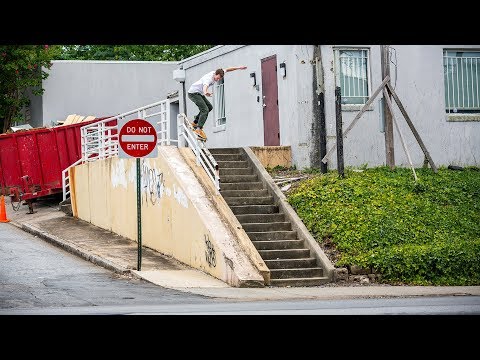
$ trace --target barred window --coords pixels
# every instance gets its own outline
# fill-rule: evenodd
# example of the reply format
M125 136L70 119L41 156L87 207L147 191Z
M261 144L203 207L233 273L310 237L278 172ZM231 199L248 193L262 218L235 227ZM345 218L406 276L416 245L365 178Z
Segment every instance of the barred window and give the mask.
M369 49L335 49L336 75L336 85L341 88L341 92L342 104L365 104L369 97L369 64L368 60L369 56Z
M215 83L214 90L214 104L215 126L219 126L226 123L225 110L225 105L224 82L224 77Z
M443 56L446 112L449 113L480 113L480 108L479 86L480 64L480 51L470 51L444 50Z

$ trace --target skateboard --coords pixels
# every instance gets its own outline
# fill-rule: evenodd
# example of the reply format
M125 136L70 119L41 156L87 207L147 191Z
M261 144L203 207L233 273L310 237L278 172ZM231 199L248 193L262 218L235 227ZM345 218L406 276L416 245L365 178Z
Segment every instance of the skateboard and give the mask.
M194 129L191 123L186 116L185 118L184 116L184 122L187 127L194 132ZM205 138L203 138L198 135L197 134L197 139L202 142L204 143L208 140Z

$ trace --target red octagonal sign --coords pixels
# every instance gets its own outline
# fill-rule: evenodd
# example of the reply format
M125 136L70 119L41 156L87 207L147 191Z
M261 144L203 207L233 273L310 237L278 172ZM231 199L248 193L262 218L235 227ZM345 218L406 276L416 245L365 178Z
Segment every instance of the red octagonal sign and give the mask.
M157 142L157 133L155 127L147 121L143 119L134 119L125 123L121 129L119 135L119 143L123 151L129 156L138 158L147 156L149 154L156 148Z

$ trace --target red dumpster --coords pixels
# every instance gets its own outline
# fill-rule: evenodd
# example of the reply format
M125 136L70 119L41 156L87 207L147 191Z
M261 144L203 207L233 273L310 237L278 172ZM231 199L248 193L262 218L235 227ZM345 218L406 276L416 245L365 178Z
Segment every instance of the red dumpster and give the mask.
M0 134L0 194L10 196L12 201L17 202L23 200L30 204L33 199L40 197L62 192L62 171L81 158L81 142L80 127L96 122L106 118L102 117L86 122L49 128L35 129L7 134Z

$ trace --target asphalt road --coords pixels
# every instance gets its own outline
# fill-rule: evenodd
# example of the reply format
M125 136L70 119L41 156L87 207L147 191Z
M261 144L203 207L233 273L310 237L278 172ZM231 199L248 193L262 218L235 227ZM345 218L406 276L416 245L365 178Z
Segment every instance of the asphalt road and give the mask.
M120 314L131 315L311 315L465 315L480 314L480 296L430 296L393 298L318 300L287 300L241 301L237 299L225 300L162 287L137 278L117 274L71 254L43 240L8 223L0 223L0 314L17 315L116 315Z
M83 307L84 311L100 306L131 305L137 306L167 304L189 304L215 302L211 298L161 287L144 280L117 274L71 254L47 242L8 223L0 223L0 305L1 313L8 313L15 309L33 310L34 313L43 309L58 308Z

